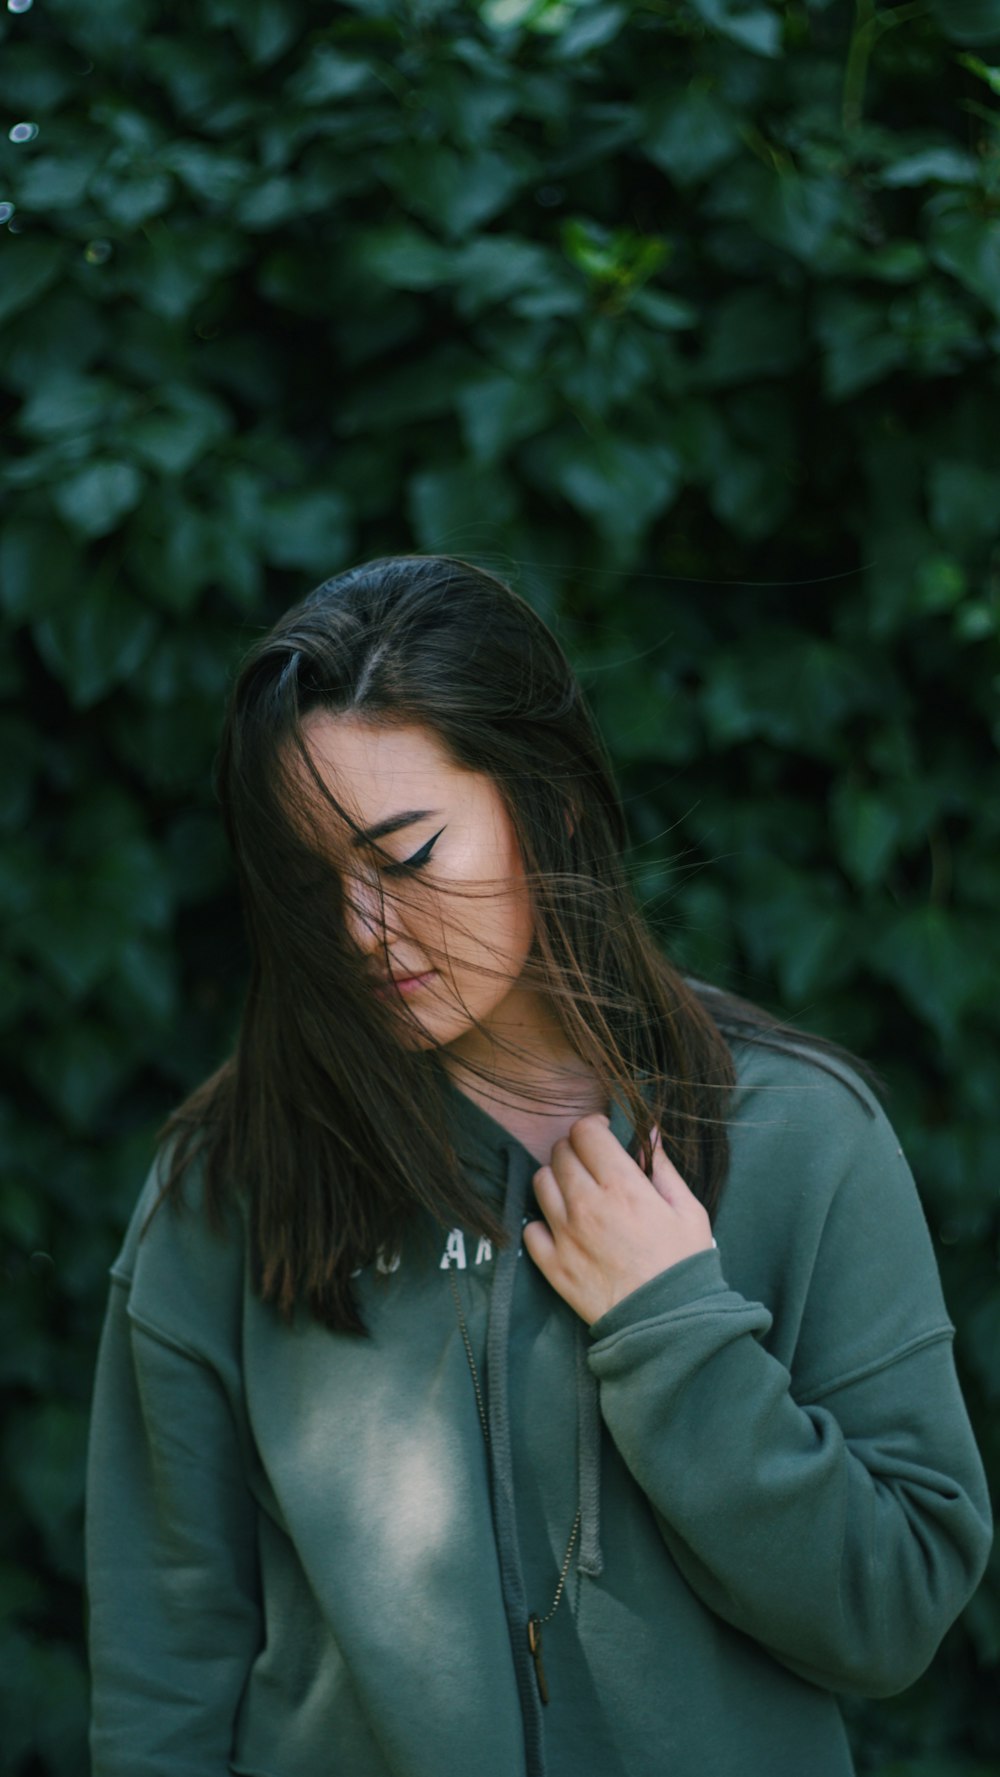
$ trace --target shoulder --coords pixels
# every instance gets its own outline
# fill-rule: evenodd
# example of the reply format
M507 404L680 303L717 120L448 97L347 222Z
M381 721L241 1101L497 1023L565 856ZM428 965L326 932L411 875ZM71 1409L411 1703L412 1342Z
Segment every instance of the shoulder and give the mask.
M883 1105L857 1069L847 1061L810 1046L806 1038L799 1044L777 1047L767 1043L741 1039L730 1043L736 1070L736 1085L731 1108L731 1128L741 1132L754 1130L785 1145L794 1141L807 1147L819 1139L837 1149L889 1137L897 1149L899 1144Z
M732 1045L738 1073L730 1123L731 1164L715 1226L725 1265L740 1279L738 1287L773 1306L786 1338L795 1329L796 1364L809 1376L824 1375L837 1345L842 1371L867 1361L876 1327L879 1349L892 1351L951 1330L924 1208L902 1144L883 1106L858 1072L847 1063L802 1045L787 1053L751 1043Z
M729 1120L731 1151L730 1181L736 1186L756 1178L756 1187L787 1210L797 1205L810 1220L823 1219L837 1196L844 1193L884 1205L894 1195L908 1201L915 1191L913 1179L898 1135L882 1103L851 1063L810 1048L807 1041L786 1050L744 1040L732 1046L737 1076Z
M204 1163L196 1157L185 1170L178 1190L165 1194L174 1144L167 1142L158 1149L141 1188L111 1272L113 1283L127 1291L129 1318L140 1327L199 1356L218 1341L221 1329L231 1332L240 1314L246 1261L245 1222L237 1205L228 1211L220 1231L212 1226L207 1212Z

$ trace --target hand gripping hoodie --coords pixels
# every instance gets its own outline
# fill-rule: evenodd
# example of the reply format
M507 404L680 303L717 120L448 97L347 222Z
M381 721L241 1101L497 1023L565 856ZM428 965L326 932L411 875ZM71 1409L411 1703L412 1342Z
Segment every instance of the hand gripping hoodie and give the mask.
M538 1160L442 1074L462 1160L500 1206L514 1238L502 1252L462 1229L442 1229L354 1279L371 1337L332 1333L302 1314L288 1328L252 1293L241 1213L220 1241L194 1206L179 1217L165 1205L138 1239L159 1184L155 1162L115 1264L97 1369L88 1466L87 1537L94 1777L742 1777L851 1777L853 1768L836 1694L892 1695L921 1675L984 1572L993 1529L986 1480L953 1367L953 1334L917 1189L889 1121L850 1068L739 1043L729 1176L713 1229L718 1244L657 1274L588 1327L548 1284L519 1242ZM543 1631L549 1705L540 1703L526 1619L549 1612L578 1504L582 1522L559 1606ZM459 1288L491 1433L486 1446L450 1282ZM615 1103L611 1129L627 1148L635 1133Z

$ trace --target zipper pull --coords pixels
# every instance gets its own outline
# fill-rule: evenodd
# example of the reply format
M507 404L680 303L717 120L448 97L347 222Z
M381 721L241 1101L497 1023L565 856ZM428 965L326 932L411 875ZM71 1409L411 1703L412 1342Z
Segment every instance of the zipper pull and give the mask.
M528 1619L528 1637L529 1647L533 1658L540 1697L543 1705L549 1704L549 1695L542 1657L541 1619L534 1612Z

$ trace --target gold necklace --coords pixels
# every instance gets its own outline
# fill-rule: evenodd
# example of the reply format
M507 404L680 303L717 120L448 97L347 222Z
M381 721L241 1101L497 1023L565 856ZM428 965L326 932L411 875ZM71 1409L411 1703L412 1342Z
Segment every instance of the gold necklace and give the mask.
M542 1657L542 1627L552 1619L560 1603L582 1517L582 1505L578 1504L565 1556L551 1607L544 1617L531 1613L526 1624L528 1644L533 1660L540 1698L543 1705L549 1704L549 1693ZM490 1434L477 1370L459 1293L453 1270L449 1264L448 1274L461 1332L472 1377L480 1420L487 1449L490 1449Z

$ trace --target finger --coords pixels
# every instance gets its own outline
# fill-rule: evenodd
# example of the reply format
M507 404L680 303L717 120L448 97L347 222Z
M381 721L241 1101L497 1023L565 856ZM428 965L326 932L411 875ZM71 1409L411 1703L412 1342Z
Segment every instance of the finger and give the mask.
M563 1194L568 1206L582 1193L599 1188L599 1182L570 1138L560 1137L553 1146L549 1168Z
M529 1255L544 1275L548 1276L554 1266L556 1255L556 1243L550 1230L543 1220L531 1220L525 1224L522 1233L522 1242Z
M625 1149L611 1131L608 1117L602 1113L592 1113L575 1121L569 1132L569 1150L579 1164L584 1167L592 1183L599 1188L608 1186L627 1185L634 1165ZM553 1148L553 1162L557 1154Z
M536 1199L547 1222L551 1225L565 1223L567 1216L567 1208L561 1187L551 1167L546 1164L533 1174L532 1182Z
M656 1125L652 1127L652 1158L651 1181L663 1199L676 1208L691 1194L683 1178L667 1155L663 1147L661 1133Z
M677 1213L686 1216L693 1214L696 1218L703 1219L713 1247L717 1248L718 1243L711 1231L711 1223L704 1206L663 1151L661 1131L653 1124L651 1135L653 1152L652 1181L663 1198Z

